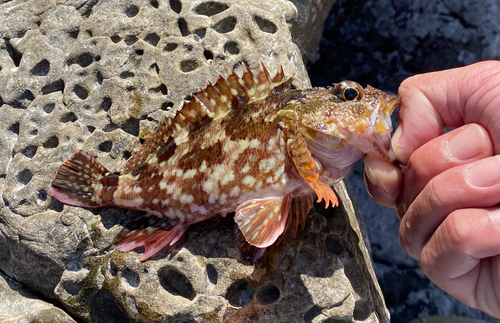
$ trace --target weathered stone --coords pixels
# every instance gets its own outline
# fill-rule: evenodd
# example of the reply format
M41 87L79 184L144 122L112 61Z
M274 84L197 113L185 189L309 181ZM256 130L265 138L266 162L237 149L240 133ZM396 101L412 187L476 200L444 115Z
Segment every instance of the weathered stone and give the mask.
M20 284L14 281L0 272L0 298L2 301L0 308L0 321L4 323L42 323L46 322L59 323L74 323L75 321L67 314L62 310L49 303L43 301L28 291Z
M172 114L186 96L231 67L241 74L241 62L246 62L254 72L261 60L273 74L281 64L286 74L293 77L296 88L310 87L298 46L291 41L297 38L311 56L319 36L306 37L307 33L318 32L324 15L334 1L306 10L307 6L286 1L260 2L242 2L234 0L202 1L69 1L62 5L47 1L8 2L0 5L5 20L0 20L0 65L1 128L5 134L0 139L1 159L0 270L49 299L56 299L78 320L90 322L156 321L169 322L322 322L326 319L365 322L387 322L388 318L353 208L342 184L335 186L343 207L311 213L302 237L293 241L287 239L253 265L243 262L235 246L233 218L216 218L192 226L180 242L146 262L139 262L140 250L122 254L113 248L115 235L137 212L113 208L91 210L63 205L49 195L49 186L60 165L77 149L83 149L98 157L99 161L112 172L119 171L164 114Z

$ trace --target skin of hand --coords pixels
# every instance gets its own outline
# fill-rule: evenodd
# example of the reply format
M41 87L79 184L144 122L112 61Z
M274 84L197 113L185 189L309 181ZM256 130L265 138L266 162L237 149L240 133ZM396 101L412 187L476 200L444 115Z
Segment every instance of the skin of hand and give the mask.
M467 305L481 310L500 319L500 61L485 61L465 67L413 76L405 80L399 88L400 99L399 124L392 139L392 145L400 167L368 157L365 161L365 183L370 195L377 203L389 207L395 207L401 220L399 235L402 247L411 256L420 261L423 272L438 286ZM444 133L445 128L455 129Z

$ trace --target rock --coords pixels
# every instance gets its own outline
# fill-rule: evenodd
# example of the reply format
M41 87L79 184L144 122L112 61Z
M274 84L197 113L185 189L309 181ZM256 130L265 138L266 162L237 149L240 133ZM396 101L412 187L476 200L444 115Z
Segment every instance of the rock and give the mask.
M164 114L172 114L186 95L230 68L240 72L242 61L255 71L261 60L273 74L281 64L287 75L294 76L294 87L310 87L299 47L291 41L296 38L307 55L314 55L322 19L334 1L309 9L302 2L276 1L272 2L206 1L137 1L113 0L104 2L88 1L67 1L64 6L52 1L7 2L0 5L0 79L1 127L0 147L1 151L0 270L51 301L58 301L77 321L92 322L284 322L316 322L331 321L388 322L388 317L353 208L342 183L335 186L343 207L325 210L319 205L309 218L306 230L298 240L286 240L254 264L243 262L235 246L233 218L216 218L192 226L183 240L146 262L139 262L140 251L122 253L114 249L114 236L138 213L115 208L87 209L63 205L49 195L49 186L60 165L78 148L94 154L111 172L119 171Z
M40 299L28 291L21 285L0 272L0 297L2 300L2 306L0 306L0 321L4 323L39 323L43 322L62 323L76 323L67 313L51 304Z

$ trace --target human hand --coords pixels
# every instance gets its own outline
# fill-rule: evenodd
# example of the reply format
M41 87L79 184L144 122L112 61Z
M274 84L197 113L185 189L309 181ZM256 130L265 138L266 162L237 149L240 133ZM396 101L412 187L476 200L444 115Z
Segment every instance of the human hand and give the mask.
M500 62L490 61L474 64L466 67L414 76L404 81L399 88L401 102L399 116L400 124L392 139L392 143L396 157L402 168L369 157L365 158L365 183L370 194L377 203L390 207L396 207L401 222L399 235L402 246L412 257L419 260L423 271L435 284L467 305L481 310L500 319ZM445 127L458 129L443 134Z

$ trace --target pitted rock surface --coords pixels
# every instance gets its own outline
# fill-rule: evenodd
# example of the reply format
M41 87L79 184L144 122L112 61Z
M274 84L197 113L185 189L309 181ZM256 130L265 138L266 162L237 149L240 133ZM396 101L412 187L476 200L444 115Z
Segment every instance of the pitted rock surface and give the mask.
M273 74L282 64L286 75L294 77L294 87L311 87L300 54L313 55L323 20L333 2L305 1L242 2L234 0L200 1L135 1L108 1L13 1L0 4L0 102L1 106L0 169L0 270L50 300L56 300L77 320L89 322L304 322L388 322L388 318L351 203L342 184L335 186L343 207L311 213L303 236L293 241L287 239L253 265L242 261L235 245L233 218L216 218L192 226L180 242L146 262L139 262L140 252L121 253L114 249L114 236L137 212L114 208L86 209L63 205L49 195L49 186L60 165L78 148L89 152L111 171L119 171L164 114L172 114L187 95L230 68L240 72L243 61L254 71L261 60Z

